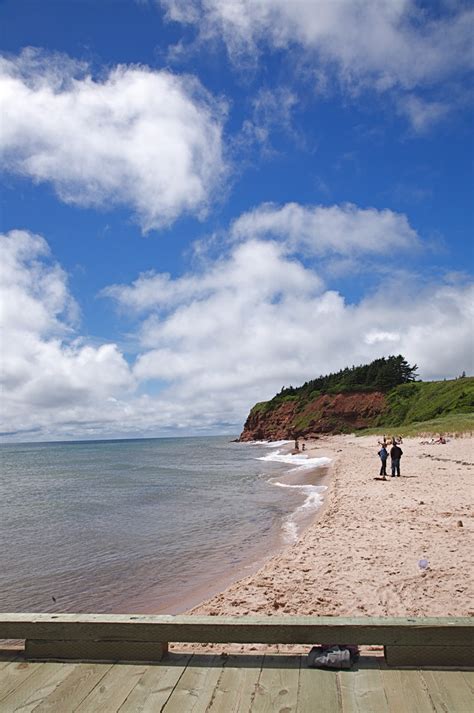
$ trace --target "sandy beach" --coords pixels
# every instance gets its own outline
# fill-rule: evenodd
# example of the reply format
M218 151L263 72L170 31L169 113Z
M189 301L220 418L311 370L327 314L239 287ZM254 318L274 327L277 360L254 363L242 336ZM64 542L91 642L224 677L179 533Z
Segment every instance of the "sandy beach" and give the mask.
M470 503L471 482L474 471L474 446L472 437L455 438L443 445L420 445L421 438L404 439L401 476L383 481L378 478L379 466L377 437L331 436L306 443L308 457L330 456L333 460L325 504L313 522L294 545L287 547L266 562L262 568L191 610L192 614L223 615L264 614L359 616L465 616L474 614L471 589L473 565L472 518ZM418 565L421 558L429 561L425 570Z

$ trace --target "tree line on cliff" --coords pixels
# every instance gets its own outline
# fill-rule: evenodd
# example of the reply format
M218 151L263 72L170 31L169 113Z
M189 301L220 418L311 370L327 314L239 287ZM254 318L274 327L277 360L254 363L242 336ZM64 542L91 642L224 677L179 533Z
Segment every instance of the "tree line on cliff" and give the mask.
M399 385L415 381L417 376L417 365L411 366L402 355L379 358L366 365L347 367L337 372L322 376L304 383L301 387L284 386L274 399L281 400L289 396L296 396L305 400L312 398L319 393L334 393L379 391L386 392Z

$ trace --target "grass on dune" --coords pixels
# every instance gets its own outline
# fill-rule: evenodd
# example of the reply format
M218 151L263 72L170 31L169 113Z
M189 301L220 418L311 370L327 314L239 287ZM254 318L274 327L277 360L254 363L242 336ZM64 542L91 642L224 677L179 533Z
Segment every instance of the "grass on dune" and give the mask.
M415 382L398 386L387 394L388 408L388 413L379 417L379 423L387 427L391 426L400 427L406 424L422 423L426 421L435 421L440 418L455 414L468 414L474 412L474 377L466 377L455 380L424 382Z
M474 433L474 413L469 413L465 414L449 414L424 421L420 421L394 427L389 425L357 431L356 436L373 435L379 435L384 434L389 437L393 435L400 435L404 437L444 434L453 435L470 433Z

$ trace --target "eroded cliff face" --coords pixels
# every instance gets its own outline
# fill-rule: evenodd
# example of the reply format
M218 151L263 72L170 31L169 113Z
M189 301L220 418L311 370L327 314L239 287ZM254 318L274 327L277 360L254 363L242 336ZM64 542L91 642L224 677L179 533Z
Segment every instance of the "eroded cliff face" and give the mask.
M297 400L284 402L271 409L266 408L264 404L256 407L250 412L239 441L291 439L297 437L310 437L325 433L338 433L356 430L374 425L376 420L387 408L387 402L384 394L379 391L369 393L345 393L319 396L302 407Z

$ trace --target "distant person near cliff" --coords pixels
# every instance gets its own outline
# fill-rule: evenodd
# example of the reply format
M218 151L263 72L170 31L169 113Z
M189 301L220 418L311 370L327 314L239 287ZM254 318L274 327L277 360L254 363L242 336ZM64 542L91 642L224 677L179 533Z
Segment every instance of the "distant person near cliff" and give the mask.
M396 477L394 476L400 477L400 460L403 453L402 449L398 445L394 444L390 450L391 464L391 477Z

